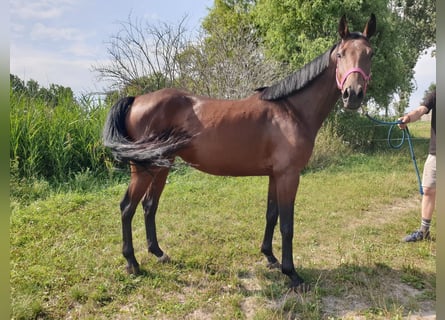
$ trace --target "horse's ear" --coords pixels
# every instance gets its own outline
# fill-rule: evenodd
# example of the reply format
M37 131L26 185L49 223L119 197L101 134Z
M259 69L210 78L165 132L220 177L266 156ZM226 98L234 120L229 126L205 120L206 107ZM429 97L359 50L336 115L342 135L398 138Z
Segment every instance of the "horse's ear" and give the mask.
M376 18L374 14L372 13L370 18L366 25L364 30L363 35L369 39L375 33L376 29Z
M343 15L340 20L338 30L339 34L342 39L344 39L348 37L350 33L349 34L348 26L345 15Z

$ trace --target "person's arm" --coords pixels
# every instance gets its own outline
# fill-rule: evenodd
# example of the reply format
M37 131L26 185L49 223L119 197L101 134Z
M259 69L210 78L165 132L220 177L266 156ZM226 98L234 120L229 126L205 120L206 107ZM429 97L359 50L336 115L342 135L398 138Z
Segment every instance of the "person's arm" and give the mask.
M414 122L420 119L424 114L428 113L429 109L426 106L422 105L417 108L409 112L403 116L398 119L402 121L403 123L398 125L401 129L405 129L407 124L411 122Z

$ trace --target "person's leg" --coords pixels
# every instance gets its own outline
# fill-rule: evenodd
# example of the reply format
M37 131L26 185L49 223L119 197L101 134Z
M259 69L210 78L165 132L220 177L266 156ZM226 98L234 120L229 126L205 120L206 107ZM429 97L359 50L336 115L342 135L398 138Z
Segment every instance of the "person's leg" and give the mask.
M435 208L436 190L436 155L428 155L424 168L422 182L423 180L423 188L424 194L422 198L421 211L421 225L420 229L405 237L403 241L409 242L413 242L425 239L429 239L430 235L429 231L433 214Z
M424 187L424 194L422 200L422 218L420 231L422 231L424 239L425 238L429 238L429 231L434 210L435 206L436 190L435 188Z

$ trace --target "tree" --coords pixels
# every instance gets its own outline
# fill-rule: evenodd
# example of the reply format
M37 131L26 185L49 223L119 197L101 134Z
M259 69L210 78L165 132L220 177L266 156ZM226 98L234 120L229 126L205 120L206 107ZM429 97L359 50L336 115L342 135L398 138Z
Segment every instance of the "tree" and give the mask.
M122 90L121 94L138 94L152 91L165 87L179 86L197 93L227 98L237 98L245 95L257 86L266 85L311 61L338 41L337 27L339 18L346 13L351 30L361 30L372 12L377 15L377 35L371 39L375 52L372 69L372 80L366 97L371 104L388 111L389 106L395 95L401 97L398 108L403 109L403 105L415 86L413 81L415 64L425 49L435 45L435 0L392 0L388 1L328 0L305 1L301 0L215 0L214 5L203 23L203 32L197 40L188 41L183 18L176 27L163 23L156 25L144 24L129 17L127 22L121 22L121 30L110 39L108 51L111 58L110 63L93 67L102 79L111 80L115 90Z
M161 23L157 25L143 24L138 20L131 17L126 22L122 22L120 31L110 39L108 51L111 61L107 64L92 66L101 79L112 80L112 90L107 95L106 101L114 101L121 95L135 95L149 92L166 87L181 87L198 94L224 98L239 98L253 91L256 87L261 86L279 77L276 73L283 70L280 63L267 58L259 40L254 32L255 28L247 21L239 22L240 18L233 18L233 29L220 29L221 23L215 23L214 19L221 19L219 14L215 14L204 22L205 26L200 36L192 41L188 39L186 31L184 27L185 19L181 20L177 26ZM231 11L227 11L228 15L223 19L230 19ZM244 10L240 10L239 15L243 14Z
M351 29L360 31L371 13L376 13L378 35L371 40L375 51L372 70L373 76L367 97L383 108L387 107L395 94L409 94L413 88L413 69L420 54L427 48L435 44L435 2L431 0L396 0L392 1L322 0L312 1L290 0L259 0L255 1L239 0L217 0L207 19L212 19L208 24L225 31L228 34L237 30L236 26L247 21L254 27L251 31L256 34L268 56L290 65L296 70L325 51L338 40L337 27L339 18L345 13Z
M395 108L398 114L402 115L408 106L409 98L410 94L415 87L413 70L420 55L424 53L426 49L433 47L433 55L435 54L436 32L436 1L428 0L393 0L388 3L391 10L398 18L399 22L398 30L404 40L400 48L406 54L403 56L409 77L409 88L401 86L397 93L400 98L399 102L395 104Z
M111 59L109 63L97 65L93 66L93 70L99 73L99 78L111 81L113 89L122 90L124 94L140 94L175 85L179 70L178 62L177 58L187 42L185 23L186 18L182 19L177 26L170 25L166 23L161 23L157 25L142 22L129 16L128 20L120 23L121 28L117 34L111 37L108 49L108 53Z
M39 83L36 81L32 79L31 79L26 82L26 88L28 96L33 97L37 97L39 93L40 87Z
M25 94L26 90L26 87L24 81L17 76L12 74L10 74L10 87L12 91L13 92L18 94L19 95Z
M181 85L188 88L194 92L214 97L229 99L241 98L253 92L255 88L269 84L273 81L284 76L287 72L285 66L273 59L266 57L260 40L254 32L255 28L248 19L240 18L244 13L244 8L234 13L239 16L234 19L230 17L232 6L227 11L224 7L218 14L214 12L203 21L203 33L197 42L191 43L181 56L180 63L181 70L180 77ZM228 20L235 22L228 28L221 27L225 24L221 20Z
M433 46L435 46L436 40L436 1L432 0L392 0L390 3L391 10L397 14L402 19L404 35L409 42L410 45L416 48L420 52Z
M10 88L13 94L19 97L26 97L36 99L40 99L44 101L46 105L51 107L55 107L63 102L70 102L75 102L74 93L70 87L66 87L59 85L54 84L50 84L49 88L41 87L39 83L35 80L31 79L26 82L26 83L17 76L10 73ZM63 105L68 105L67 103Z

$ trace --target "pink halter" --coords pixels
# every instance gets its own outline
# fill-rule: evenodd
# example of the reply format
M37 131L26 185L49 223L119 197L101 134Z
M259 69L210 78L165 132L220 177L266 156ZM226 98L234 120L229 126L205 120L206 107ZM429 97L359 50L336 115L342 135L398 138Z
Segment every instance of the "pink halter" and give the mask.
M338 67L336 70L336 79L337 85L340 90L342 90L345 82L346 81L348 76L352 73L360 73L362 76L365 82L364 89L364 94L366 94L367 85L371 77L371 73L370 75L366 75L366 74L361 68L357 67L353 68L351 68L343 77L341 81L339 81L338 76Z

